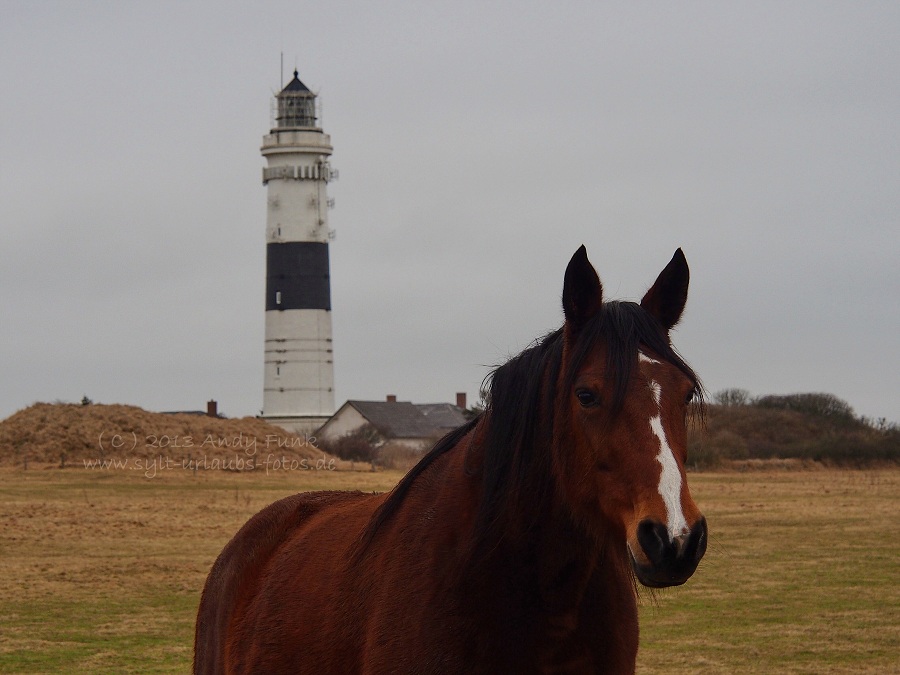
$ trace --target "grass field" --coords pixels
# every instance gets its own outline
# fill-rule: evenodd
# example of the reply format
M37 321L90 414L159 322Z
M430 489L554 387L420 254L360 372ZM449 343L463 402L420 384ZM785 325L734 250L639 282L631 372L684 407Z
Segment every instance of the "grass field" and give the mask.
M289 493L312 489L388 490L399 478L399 473L306 471L245 475L216 472L171 472L149 479L133 472L22 470L0 471L0 672L187 672L190 666L194 617L202 585L212 561L236 529L259 508ZM803 472L692 473L688 481L711 526L711 546L698 572L685 586L642 597L639 673L900 673L900 538L895 521L900 513L900 470Z

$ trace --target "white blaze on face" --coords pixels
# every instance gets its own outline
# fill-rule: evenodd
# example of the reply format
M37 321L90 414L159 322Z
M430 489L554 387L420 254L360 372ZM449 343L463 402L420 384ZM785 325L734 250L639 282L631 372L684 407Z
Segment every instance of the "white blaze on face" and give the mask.
M664 502L667 512L667 527L670 537L674 538L688 530L681 504L681 494L682 480L679 468L673 452L668 442L661 420L661 387L657 381L650 379L650 386L657 408L657 414L651 418L649 423L652 433L659 439L660 449L656 458L662 467L658 487L658 491ZM656 364L660 363L639 352L639 361L647 363Z

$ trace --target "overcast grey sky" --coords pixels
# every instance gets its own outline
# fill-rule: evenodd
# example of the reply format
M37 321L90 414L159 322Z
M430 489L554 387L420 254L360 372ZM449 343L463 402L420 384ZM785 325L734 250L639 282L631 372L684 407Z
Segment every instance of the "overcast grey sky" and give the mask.
M674 341L711 390L741 386L755 394L826 391L844 398L861 414L900 420L900 309L900 2L445 2L0 2L0 341L0 418L39 400L90 398L159 410L200 408L212 397L230 417L258 413L262 403L266 199L259 146L270 125L270 97L280 86L280 55L321 98L323 127L332 137L340 180L328 187L337 204L329 220L338 235L331 248L336 399L397 397L418 402L450 401L457 390L474 397L488 369L560 324L562 276L570 255L584 242L610 297L638 299L680 245L692 268L690 303Z

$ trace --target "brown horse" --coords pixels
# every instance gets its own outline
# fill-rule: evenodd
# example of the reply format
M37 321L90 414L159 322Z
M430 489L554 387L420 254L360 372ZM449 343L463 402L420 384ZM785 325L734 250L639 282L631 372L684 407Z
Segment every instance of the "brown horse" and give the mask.
M707 527L685 483L686 419L692 398L701 390L696 376L670 346L669 331L681 317L687 295L689 269L680 248L640 303L603 302L601 283L582 246L567 266L563 293L564 325L493 372L484 413L442 439L388 495L335 492L298 494L275 503L254 516L225 547L208 576L197 617L194 669L196 673L423 674L634 673L638 639L635 578L649 587L683 584L692 574L706 549Z

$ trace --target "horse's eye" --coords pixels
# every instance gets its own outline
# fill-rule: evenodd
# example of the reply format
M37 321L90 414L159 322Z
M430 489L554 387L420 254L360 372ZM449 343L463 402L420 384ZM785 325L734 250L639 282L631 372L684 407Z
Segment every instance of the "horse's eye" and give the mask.
M695 400L697 394L696 389L693 389L686 395L685 400L685 404L689 405L690 404Z
M600 402L598 396L592 391L588 389L578 389L575 393L582 407L591 407L596 405Z

